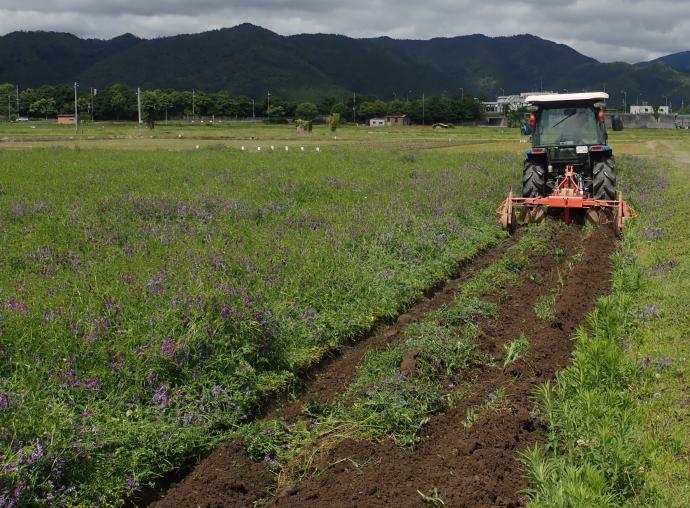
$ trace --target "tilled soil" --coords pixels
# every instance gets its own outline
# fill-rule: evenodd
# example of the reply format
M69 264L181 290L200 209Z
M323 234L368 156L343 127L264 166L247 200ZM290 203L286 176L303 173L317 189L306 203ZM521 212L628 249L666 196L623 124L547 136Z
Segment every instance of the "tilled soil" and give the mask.
M268 506L429 506L418 492L431 495L435 488L446 506L459 507L494 506L521 506L524 500L518 492L527 486L518 461L518 452L544 439L545 434L532 399L536 387L567 365L572 349L572 334L598 299L609 291L611 267L609 260L615 244L608 229L600 228L584 241L581 230L570 226L553 240L564 251L566 259L580 250L585 251L570 271L565 271L564 260L553 256L536 256L526 270L521 284L489 296L500 308L496 317L478 322L481 331L479 349L497 359L494 366L478 366L465 373L463 381L471 383L471 392L447 412L435 416L422 431L422 439L414 449L399 448L390 439L377 443L346 440L328 452L316 474L269 497L274 482L262 465L250 462L239 442L227 444L203 461L179 484L170 489L154 506L251 506L252 502L267 497ZM356 367L367 348L383 348L396 340L407 325L452 299L458 286L472 274L496 261L508 246L503 244L467 267L466 274L453 281L430 299L419 303L390 327L385 327L322 366L307 382L299 401L270 409L269 416L295 420L304 402L329 400L356 376ZM522 334L529 338L530 348L523 358L502 369L503 346ZM553 309L554 320L547 322L536 319L533 305L557 286L560 277L563 284ZM468 426L470 412L477 416ZM495 396L505 389L505 398Z

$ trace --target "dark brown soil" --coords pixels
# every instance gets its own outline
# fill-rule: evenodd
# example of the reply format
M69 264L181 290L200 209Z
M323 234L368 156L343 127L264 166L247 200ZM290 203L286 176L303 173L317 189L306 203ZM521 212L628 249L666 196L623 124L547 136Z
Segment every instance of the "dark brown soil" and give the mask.
M184 485L188 488L179 488L175 490L175 495L164 498L157 502L155 506L164 507L195 507L200 506L211 508L250 506L259 497L266 495L269 487L273 485L273 478L262 463L256 463L249 459L242 442L238 440L223 444L210 456L199 464L186 478Z
M518 492L528 486L520 468L517 452L544 439L545 432L533 410L532 397L537 386L568 364L572 346L571 335L598 299L609 291L611 267L609 261L614 242L607 229L598 229L592 237L582 242L579 230L570 228L557 240L567 255L572 255L581 244L586 253L568 275L554 309L554 322L543 322L535 318L534 303L552 289L558 277L556 260L546 257L536 260L529 272L544 277L541 285L527 276L521 286L494 297L501 309L498 317L481 323L481 349L497 358L496 367L479 367L465 375L473 384L472 393L449 411L433 418L423 431L423 440L413 449L401 449L389 440L379 443L346 441L330 452L325 464L336 464L284 491L269 501L269 506L315 506L324 507L347 506L429 506L417 491L430 496L435 488L448 507L523 506L523 500ZM529 339L530 349L524 358L502 369L503 345L523 334ZM486 407L500 387L505 387L506 401L495 400L493 405ZM470 407L475 409L478 418L469 428L465 428ZM369 464L357 469L351 464Z
M571 271L566 273L563 260L550 256L537 256L528 268L521 285L490 296L499 306L499 316L479 322L481 351L496 358L495 366L477 366L457 382L471 382L471 392L451 410L435 416L423 430L422 441L413 449L401 449L389 440L377 443L346 440L327 453L319 472L267 499L268 506L427 506L418 491L430 496L435 487L446 506L522 506L523 500L518 492L527 486L517 459L519 451L545 438L545 432L537 415L532 413L534 389L568 364L572 348L571 335L600 297L609 290L611 267L609 261L615 243L608 230L601 228L584 241L580 229L569 227L554 239L568 257L583 248L584 254ZM275 487L262 464L249 462L240 443L233 442L213 453L179 484L169 491L155 506L251 506L253 501L266 497L268 490ZM463 277L450 283L430 299L419 303L393 325L382 329L364 341L346 348L343 354L325 364L309 378L298 402L270 408L269 417L298 418L303 404L310 401L325 401L337 394L356 374L356 367L367 349L384 347L395 341L407 325L451 300L457 287L471 274L495 261L506 249L505 243L474 262ZM537 320L533 305L556 286L560 270L564 283L553 310L555 318L551 323ZM528 338L531 347L524 357L503 369L503 345L522 335ZM467 427L469 409L475 411L476 419ZM505 388L505 398L496 398L497 389ZM410 358L408 367L414 369L414 358Z

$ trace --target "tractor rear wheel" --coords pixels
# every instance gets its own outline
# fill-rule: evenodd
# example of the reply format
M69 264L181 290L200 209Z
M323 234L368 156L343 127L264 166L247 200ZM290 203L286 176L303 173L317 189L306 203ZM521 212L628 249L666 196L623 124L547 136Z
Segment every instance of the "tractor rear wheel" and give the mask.
M593 164L593 191L594 199L601 200L616 200L616 185L615 158L612 156L598 161Z
M529 159L526 159L524 163L523 176L523 197L529 198L534 197L540 197L544 196L546 170L544 166Z

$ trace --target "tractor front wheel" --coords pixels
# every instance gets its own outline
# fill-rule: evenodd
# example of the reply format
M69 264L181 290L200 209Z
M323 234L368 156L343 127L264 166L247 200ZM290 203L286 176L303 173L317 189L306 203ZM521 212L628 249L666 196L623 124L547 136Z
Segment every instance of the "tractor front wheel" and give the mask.
M523 178L523 187L522 196L528 198L544 196L546 174L546 170L544 166L528 159L524 161Z
M616 200L616 185L615 158L612 156L593 163L593 173L592 178L594 198L598 200Z

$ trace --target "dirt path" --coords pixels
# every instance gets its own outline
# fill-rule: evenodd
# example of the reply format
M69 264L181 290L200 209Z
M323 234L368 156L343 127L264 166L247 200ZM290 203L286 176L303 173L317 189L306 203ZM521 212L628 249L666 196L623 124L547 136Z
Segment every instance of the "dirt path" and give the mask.
M471 392L452 409L434 417L424 429L422 441L413 449L402 449L389 440L378 443L346 440L330 451L319 463L318 473L269 497L275 481L262 465L249 461L240 442L227 443L204 460L180 483L172 488L154 506L251 506L254 501L265 497L268 506L428 506L417 491L430 495L435 488L447 506L521 506L518 490L527 487L516 459L518 451L545 438L538 416L531 412L534 389L567 364L572 348L571 335L600 296L608 292L611 268L609 261L615 243L607 229L601 228L583 240L582 231L572 226L553 240L564 251L566 260L577 252L581 252L570 271L564 271L563 260L549 255L535 257L520 285L490 296L500 309L497 317L480 321L480 350L496 358L496 365L476 367L465 374L465 380L472 383ZM326 401L341 391L356 375L356 367L367 349L384 347L396 341L407 326L452 299L458 286L473 274L496 261L515 240L511 239L467 265L462 276L452 281L429 299L419 303L392 325L379 330L363 341L347 348L342 354L324 363L308 377L299 401L269 408L268 416L292 420L299 418L301 407L308 401ZM502 369L503 345L522 335L529 339L530 347L524 358ZM534 303L554 291L557 284L563 284L553 309L554 320L546 322L536 319Z

